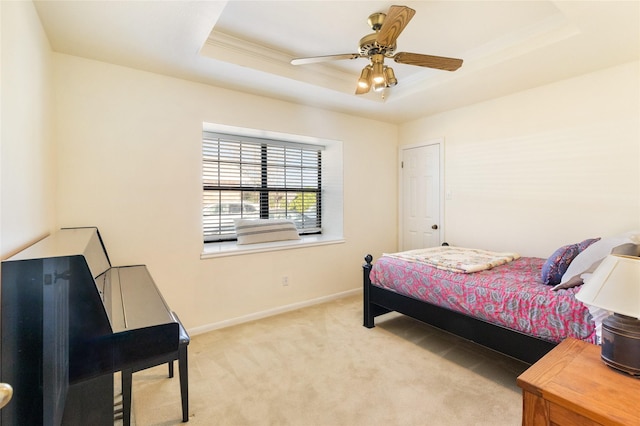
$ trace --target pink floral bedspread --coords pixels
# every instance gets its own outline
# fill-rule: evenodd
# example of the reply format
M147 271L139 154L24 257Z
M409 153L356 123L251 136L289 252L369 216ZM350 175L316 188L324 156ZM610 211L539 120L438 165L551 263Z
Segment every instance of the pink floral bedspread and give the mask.
M545 260L540 258L524 257L491 269L469 274L459 273L436 268L422 263L410 262L389 256L383 256L374 263L370 276L372 284L398 293L472 316L496 324L553 342L559 342L569 336L592 343L596 342L595 326L587 307L573 297L580 287L556 291L541 282L541 269Z

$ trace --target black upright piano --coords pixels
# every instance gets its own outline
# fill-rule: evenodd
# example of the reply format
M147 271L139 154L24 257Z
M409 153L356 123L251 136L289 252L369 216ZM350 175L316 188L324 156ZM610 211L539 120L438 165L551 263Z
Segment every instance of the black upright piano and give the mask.
M145 359L177 351L179 340L179 326L144 265L112 267L98 228L68 228L57 232L2 262L0 288L0 356L0 381L13 386L13 398L0 412L1 426L46 425L114 425L114 372L131 367Z

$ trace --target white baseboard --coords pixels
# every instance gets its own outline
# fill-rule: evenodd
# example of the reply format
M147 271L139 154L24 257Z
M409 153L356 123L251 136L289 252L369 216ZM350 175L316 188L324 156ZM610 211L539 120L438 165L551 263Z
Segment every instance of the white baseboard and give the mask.
M319 304L358 294L362 292L361 288L355 289L297 303L287 305L235 318L188 329L188 333L193 336L214 330L232 326L256 320L302 308Z

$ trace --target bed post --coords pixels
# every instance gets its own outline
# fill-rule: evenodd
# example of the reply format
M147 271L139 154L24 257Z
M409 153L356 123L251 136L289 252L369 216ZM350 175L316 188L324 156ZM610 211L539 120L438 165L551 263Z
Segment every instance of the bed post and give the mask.
M372 328L376 326L375 325L373 309L370 302L370 289L371 283L370 278L370 274L372 267L372 263L373 258L371 254L367 254L364 259L366 264L363 264L363 312L364 316L363 325L368 328Z

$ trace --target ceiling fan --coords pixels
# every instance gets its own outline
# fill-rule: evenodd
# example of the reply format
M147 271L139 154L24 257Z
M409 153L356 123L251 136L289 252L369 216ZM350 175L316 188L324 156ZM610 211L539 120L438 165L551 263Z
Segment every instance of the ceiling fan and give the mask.
M381 91L385 88L395 86L397 82L393 69L384 64L384 59L389 58L399 63L450 71L454 71L461 67L463 60L452 58L405 52L395 53L396 47L396 40L415 14L415 10L405 6L390 6L388 14L380 13L371 14L368 19L368 23L375 32L365 36L360 40L358 53L351 53L291 59L291 65L299 65L336 60L366 58L371 61L362 71L356 87L356 94L366 94L372 87L374 91Z

